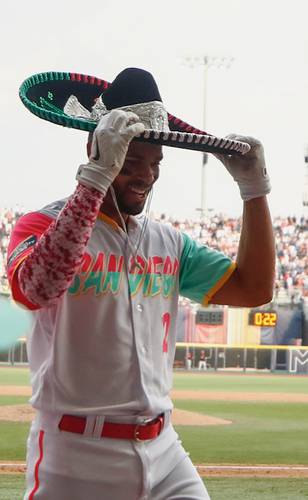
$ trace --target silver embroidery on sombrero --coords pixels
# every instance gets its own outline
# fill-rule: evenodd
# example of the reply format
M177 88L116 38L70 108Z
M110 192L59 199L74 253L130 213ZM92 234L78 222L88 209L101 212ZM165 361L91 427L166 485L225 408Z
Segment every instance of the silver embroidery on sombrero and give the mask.
M102 99L102 98L101 94L96 100L95 104L94 105L90 114L90 119L96 122L98 122L102 116L108 113L109 112L106 107Z
M133 112L139 117L140 121L144 124L145 128L152 129L159 132L170 132L168 121L168 115L166 110L162 102L158 101L153 101L145 103L140 103L132 105L116 108L127 112ZM101 116L110 112L106 107L102 99L101 95L97 100L95 104L92 109L91 115L91 119L98 122Z
M135 113L146 128L161 132L170 132L168 121L168 114L163 104L159 101L150 101L152 102L142 103L116 108L127 112L129 111ZM76 96L71 95L66 103L64 107L64 113L75 118L85 118L94 122L98 122L102 116L110 112L106 107L101 96L98 97L93 107L91 112L81 105Z
M91 115L91 114L78 100L76 96L72 95L71 95L67 101L65 105L63 110L65 114L75 118L83 118L90 119Z
M150 101L152 102L138 104L117 108L126 111L130 111L136 114L145 126L145 130L141 137L148 139L161 140L170 145L175 142L213 146L224 151L229 150L237 151L243 154L250 150L250 145L225 138L221 138L210 135L204 135L185 132L180 132L170 131L168 124L168 114L161 101ZM97 123L102 116L110 112L104 104L101 95L97 100L90 113L78 100L74 95L71 95L64 107L64 113L72 117L90 120Z

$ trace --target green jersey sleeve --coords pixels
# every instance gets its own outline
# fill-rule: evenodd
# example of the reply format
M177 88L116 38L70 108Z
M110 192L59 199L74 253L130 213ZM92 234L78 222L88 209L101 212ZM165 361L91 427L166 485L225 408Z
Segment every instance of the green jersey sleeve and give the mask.
M237 265L231 259L222 253L203 245L197 243L184 233L182 233L183 241L183 248L180 260L179 294L201 304L206 305L217 291L228 279Z

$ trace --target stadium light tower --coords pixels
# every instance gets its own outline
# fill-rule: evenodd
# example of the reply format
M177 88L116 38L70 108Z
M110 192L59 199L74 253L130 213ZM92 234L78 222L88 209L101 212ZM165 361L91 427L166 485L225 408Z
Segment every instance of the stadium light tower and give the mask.
M224 56L210 56L205 54L200 56L187 56L183 57L183 63L191 68L202 66L203 70L203 121L202 126L204 131L206 131L207 123L206 116L207 118L207 95L208 73L209 67L214 67L220 69L229 69L234 60L234 57ZM206 177L207 171L207 165L208 157L207 153L203 153L202 157L201 176L201 207L196 210L200 210L201 219L205 218L207 211L207 199L206 195L207 181Z

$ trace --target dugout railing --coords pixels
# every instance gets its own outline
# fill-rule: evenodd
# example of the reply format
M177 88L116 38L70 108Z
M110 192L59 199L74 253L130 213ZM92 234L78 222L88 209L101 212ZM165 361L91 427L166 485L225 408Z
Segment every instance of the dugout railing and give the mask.
M265 371L274 372L281 371L289 373L297 373L308 374L308 346L303 346L259 345L255 346L235 345L211 345L196 343L186 343L179 342L176 346L174 368L182 370L199 370L222 371L234 370L241 371ZM199 363L205 357L205 363ZM204 351L203 357L200 351Z

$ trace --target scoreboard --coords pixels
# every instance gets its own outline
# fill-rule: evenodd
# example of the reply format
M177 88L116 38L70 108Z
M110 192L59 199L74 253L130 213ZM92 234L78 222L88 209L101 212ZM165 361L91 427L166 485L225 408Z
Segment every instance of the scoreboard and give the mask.
M277 323L278 314L274 309L270 309L254 308L249 313L248 320L248 324L253 326L264 327L275 327ZM205 308L197 310L196 315L195 323L199 325L224 325L224 309L209 308Z
M196 313L196 324L217 325L222 325L224 322L224 311L220 309L213 309L207 308L209 309L198 310Z
M277 312L274 310L269 310L255 309L249 312L249 319L248 321L249 325L257 326L262 327L275 327L277 323Z

